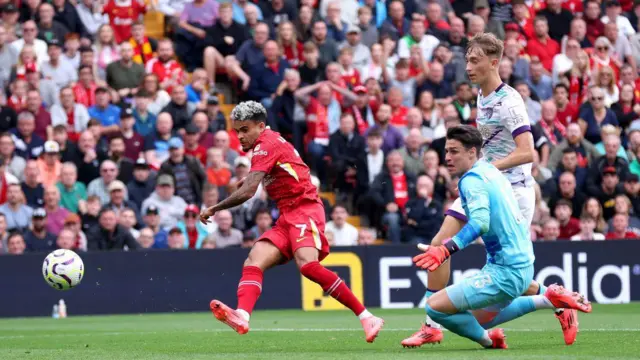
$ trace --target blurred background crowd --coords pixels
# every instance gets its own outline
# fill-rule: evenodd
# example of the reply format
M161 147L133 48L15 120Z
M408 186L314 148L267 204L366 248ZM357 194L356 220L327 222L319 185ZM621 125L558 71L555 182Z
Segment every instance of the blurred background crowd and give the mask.
M527 105L536 151L533 172L536 181L537 207L531 234L533 241L634 239L640 237L640 83L638 79L640 0L621 0L225 0L0 0L0 147L0 253L19 254L60 248L81 250L200 249L249 246L278 219L278 209L262 188L246 204L217 214L214 222L205 226L197 220L200 210L226 198L249 171L251 154L242 152L228 116L235 103L246 100L260 101L269 111L268 125L292 143L310 167L326 208L326 236L334 246L429 242L441 224L445 212L457 195L457 181L443 165L446 129L459 124L475 124L477 91L465 74L465 46L476 33L491 32L505 41L505 53L498 67L501 79L518 90Z

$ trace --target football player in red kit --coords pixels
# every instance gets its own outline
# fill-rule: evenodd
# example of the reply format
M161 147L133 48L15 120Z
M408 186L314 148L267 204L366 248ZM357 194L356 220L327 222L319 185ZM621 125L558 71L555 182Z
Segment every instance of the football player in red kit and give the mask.
M287 142L278 133L266 128L267 113L262 105L252 100L237 105L231 114L234 129L238 135L243 151L253 150L250 173L242 182L241 186L226 199L215 205L202 211L200 219L205 225L216 212L237 206L252 198L261 182L271 198L275 199L281 215L272 229L264 233L254 245L245 261L237 292L238 306L236 311L217 300L211 300L210 307L215 317L241 334L248 333L250 315L262 291L263 271L293 259L302 275L321 286L325 292L350 309L358 316L364 329L367 342L373 342L384 324L383 320L372 315L355 296L345 283L333 272L319 264L329 253L329 245L324 235L325 219L323 205L310 178L310 171L291 144Z

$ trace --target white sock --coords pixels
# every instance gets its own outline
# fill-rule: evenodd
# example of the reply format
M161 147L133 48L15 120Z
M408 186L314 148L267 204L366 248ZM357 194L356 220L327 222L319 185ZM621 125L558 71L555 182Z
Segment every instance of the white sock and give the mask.
M485 347L490 347L493 345L493 341L490 338L486 329L484 332L483 338L479 341L478 340L479 344L480 344Z
M240 309L235 310L248 322L250 319L250 314L244 310Z
M441 329L442 327L440 324L434 321L427 315L426 314L425 322L428 326L433 328L436 329Z
M551 302L543 295L534 295L530 297L533 300L535 308L538 309L554 309L555 311L555 308Z
M366 319L366 318L374 316L369 312L369 311L365 309L359 316L358 314L359 319L362 320Z

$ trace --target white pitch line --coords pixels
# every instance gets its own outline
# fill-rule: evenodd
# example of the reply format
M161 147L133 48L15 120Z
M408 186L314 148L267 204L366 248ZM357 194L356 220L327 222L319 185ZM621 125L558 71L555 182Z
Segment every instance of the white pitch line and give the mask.
M110 332L76 333L69 333L22 335L8 335L4 336L0 335L0 340L7 339L40 338L75 337L90 336L110 336L133 335L154 335L171 333L173 331L146 331L138 332L133 331L129 332ZM266 328L264 329L258 328L256 329L251 329L250 332L361 332L362 328ZM614 328L610 329L604 328L581 328L579 332L640 332L640 328ZM185 333L213 333L230 332L233 330L227 329L207 329L203 330L199 330L179 331ZM551 329L523 329L503 328L508 332L542 332L551 331ZM416 328L393 328L389 329L383 328L382 332L406 332L414 331Z

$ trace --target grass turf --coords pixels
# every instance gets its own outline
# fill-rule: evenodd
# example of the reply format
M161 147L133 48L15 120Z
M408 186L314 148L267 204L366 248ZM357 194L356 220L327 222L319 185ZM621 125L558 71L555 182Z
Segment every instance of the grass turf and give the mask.
M185 313L73 317L57 320L48 318L0 319L0 359L158 359L279 359L423 359L435 356L446 360L459 359L638 359L640 351L640 304L595 306L592 314L579 314L581 330L575 345L568 347L564 345L560 325L549 310L536 312L504 325L510 350L484 350L474 343L447 332L443 344L414 349L404 349L399 344L401 340L415 331L423 319L423 310L374 310L376 314L385 318L385 327L374 344L367 344L357 319L348 311L317 312L287 311L258 311L254 313L250 334L240 336L216 321L210 313Z

